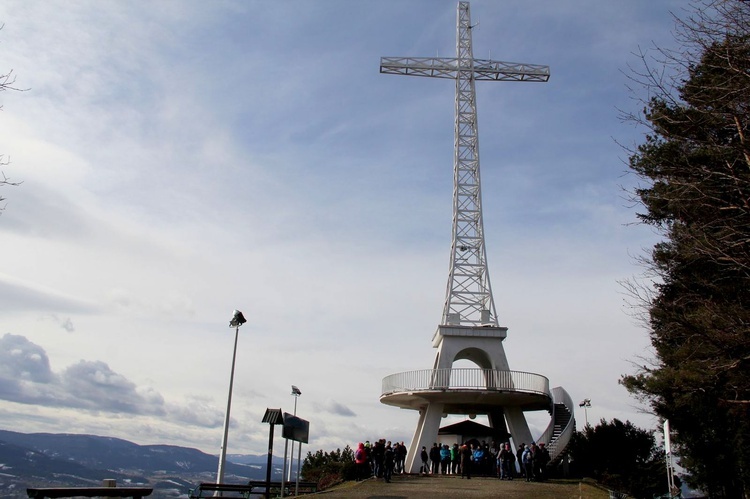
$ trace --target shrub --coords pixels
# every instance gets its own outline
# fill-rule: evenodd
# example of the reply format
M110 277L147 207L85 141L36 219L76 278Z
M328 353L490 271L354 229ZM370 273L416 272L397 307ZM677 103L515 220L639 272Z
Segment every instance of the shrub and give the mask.
M301 478L306 481L316 482L319 490L323 490L344 481L356 479L356 470L354 462L354 454L352 449L347 445L343 450L339 449L329 452L318 450L314 454L309 451L302 465Z

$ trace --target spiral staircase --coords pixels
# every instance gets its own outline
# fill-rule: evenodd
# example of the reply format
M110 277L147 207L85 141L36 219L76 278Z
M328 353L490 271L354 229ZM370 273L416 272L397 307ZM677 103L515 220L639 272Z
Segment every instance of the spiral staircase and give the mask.
M551 457L551 465L557 464L565 454L575 430L575 422L572 399L568 393L561 387L556 387L551 390L551 394L552 402L550 407L551 421L547 428L536 441L545 442Z

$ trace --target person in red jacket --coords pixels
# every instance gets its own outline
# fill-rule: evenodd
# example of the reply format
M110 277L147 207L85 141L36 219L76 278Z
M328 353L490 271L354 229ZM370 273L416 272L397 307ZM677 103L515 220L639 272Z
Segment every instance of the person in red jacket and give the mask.
M354 455L356 471L356 481L359 481L369 476L369 465L366 451L363 443L359 443Z

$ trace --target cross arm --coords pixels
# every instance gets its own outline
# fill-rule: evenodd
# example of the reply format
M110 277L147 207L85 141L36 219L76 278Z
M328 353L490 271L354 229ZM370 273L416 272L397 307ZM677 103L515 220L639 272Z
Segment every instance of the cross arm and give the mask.
M549 80L550 74L549 66L543 65L519 63L497 61L481 59L474 59L473 64L474 76L476 80L522 81L545 82Z
M381 57L380 72L386 74L395 74L417 76L456 79L457 58L421 58Z
M472 71L475 80L522 81L546 82L550 75L549 67L542 65L505 62L481 59L464 60L459 64L459 58L426 58L382 57L380 67L380 73L391 74L456 79L459 71Z

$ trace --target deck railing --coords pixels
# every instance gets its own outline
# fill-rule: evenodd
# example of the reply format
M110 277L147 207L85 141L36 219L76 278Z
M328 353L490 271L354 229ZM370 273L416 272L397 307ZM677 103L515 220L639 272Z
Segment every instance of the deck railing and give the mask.
M403 372L390 375L384 378L382 384L382 396L402 392L431 391L440 390L470 390L493 391L508 391L534 393L550 395L549 380L542 375L526 372L471 368L447 368L443 369L431 369Z

